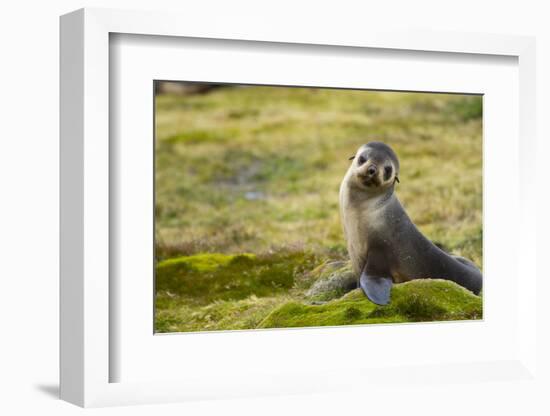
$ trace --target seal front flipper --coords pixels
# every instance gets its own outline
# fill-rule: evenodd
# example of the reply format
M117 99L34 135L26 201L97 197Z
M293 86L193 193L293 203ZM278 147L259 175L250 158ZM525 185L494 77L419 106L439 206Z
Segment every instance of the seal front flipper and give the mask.
M390 300L391 289L393 282L391 277L381 277L372 275L367 273L367 269L366 265L361 274L359 282L361 288L367 297L374 303L380 305L387 305Z

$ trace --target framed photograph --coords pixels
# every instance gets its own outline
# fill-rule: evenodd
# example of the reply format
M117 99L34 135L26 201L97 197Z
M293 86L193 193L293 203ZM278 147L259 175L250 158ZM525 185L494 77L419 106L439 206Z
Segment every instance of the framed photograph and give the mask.
M482 319L482 260L482 95L428 93L191 82L155 81L155 333L325 326ZM428 242L420 230L434 237L435 243ZM426 280L426 275L440 278Z
M423 383L463 383L462 389L486 389L487 396L499 394L487 385L504 381L536 384L536 317L535 218L527 213L535 206L529 173L534 153L534 39L505 35L360 32L352 35L303 34L267 26L234 33L230 25L212 27L171 14L85 9L61 17L61 397L82 407L355 390L384 395L390 388L406 390Z

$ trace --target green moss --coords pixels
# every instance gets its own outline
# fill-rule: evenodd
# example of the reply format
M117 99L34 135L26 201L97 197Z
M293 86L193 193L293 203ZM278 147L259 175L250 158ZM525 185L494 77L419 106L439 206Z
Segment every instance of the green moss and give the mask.
M351 280L348 262L328 261L314 267L320 260L310 253L298 251L279 251L262 255L242 254L238 255L206 254L179 257L160 262L157 269L156 332L177 332L319 326L477 319L482 317L482 300L451 281L425 279L394 285L391 302L388 306L379 306L370 302L359 289L345 294Z
M186 298L189 302L203 304L220 300L240 300L252 295L259 297L263 297L290 290L295 286L299 286L303 280L308 278L303 275L313 266L316 259L313 254L302 252L278 252L271 254L258 256L251 254L230 255L215 253L205 253L189 256L183 256L162 261L157 264L156 275L156 285L157 293L167 292L172 295Z
M255 259L255 255L246 253L238 255L229 255L217 253L204 253L191 256L182 256L161 261L157 265L157 270L163 274L168 269L190 269L199 272L205 272L212 271L221 266L225 266L232 262L239 263L245 261Z
M273 328L346 325L356 324L394 323L411 322L457 320L470 320L482 318L482 299L450 281L424 279L395 285L392 290L392 302L386 306L378 306L369 301L359 289L353 291L339 299L334 300L323 305L309 305L297 302L290 302L273 311L259 326L263 328Z

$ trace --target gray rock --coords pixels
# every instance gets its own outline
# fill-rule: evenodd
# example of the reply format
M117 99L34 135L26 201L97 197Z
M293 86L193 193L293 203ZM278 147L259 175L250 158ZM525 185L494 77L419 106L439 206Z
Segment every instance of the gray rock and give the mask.
M337 298L354 289L357 288L357 278L352 271L350 262L336 261L334 262L329 262L315 269L313 273L318 274L318 278L308 291L306 292L306 296L310 299L311 303L317 304L320 302L328 301Z

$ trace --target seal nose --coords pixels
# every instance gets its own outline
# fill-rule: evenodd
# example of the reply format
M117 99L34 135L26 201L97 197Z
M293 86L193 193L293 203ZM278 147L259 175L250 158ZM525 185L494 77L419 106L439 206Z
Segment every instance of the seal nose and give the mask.
M375 165L371 165L367 168L366 173L368 178L372 177L376 174L377 170L376 166Z

